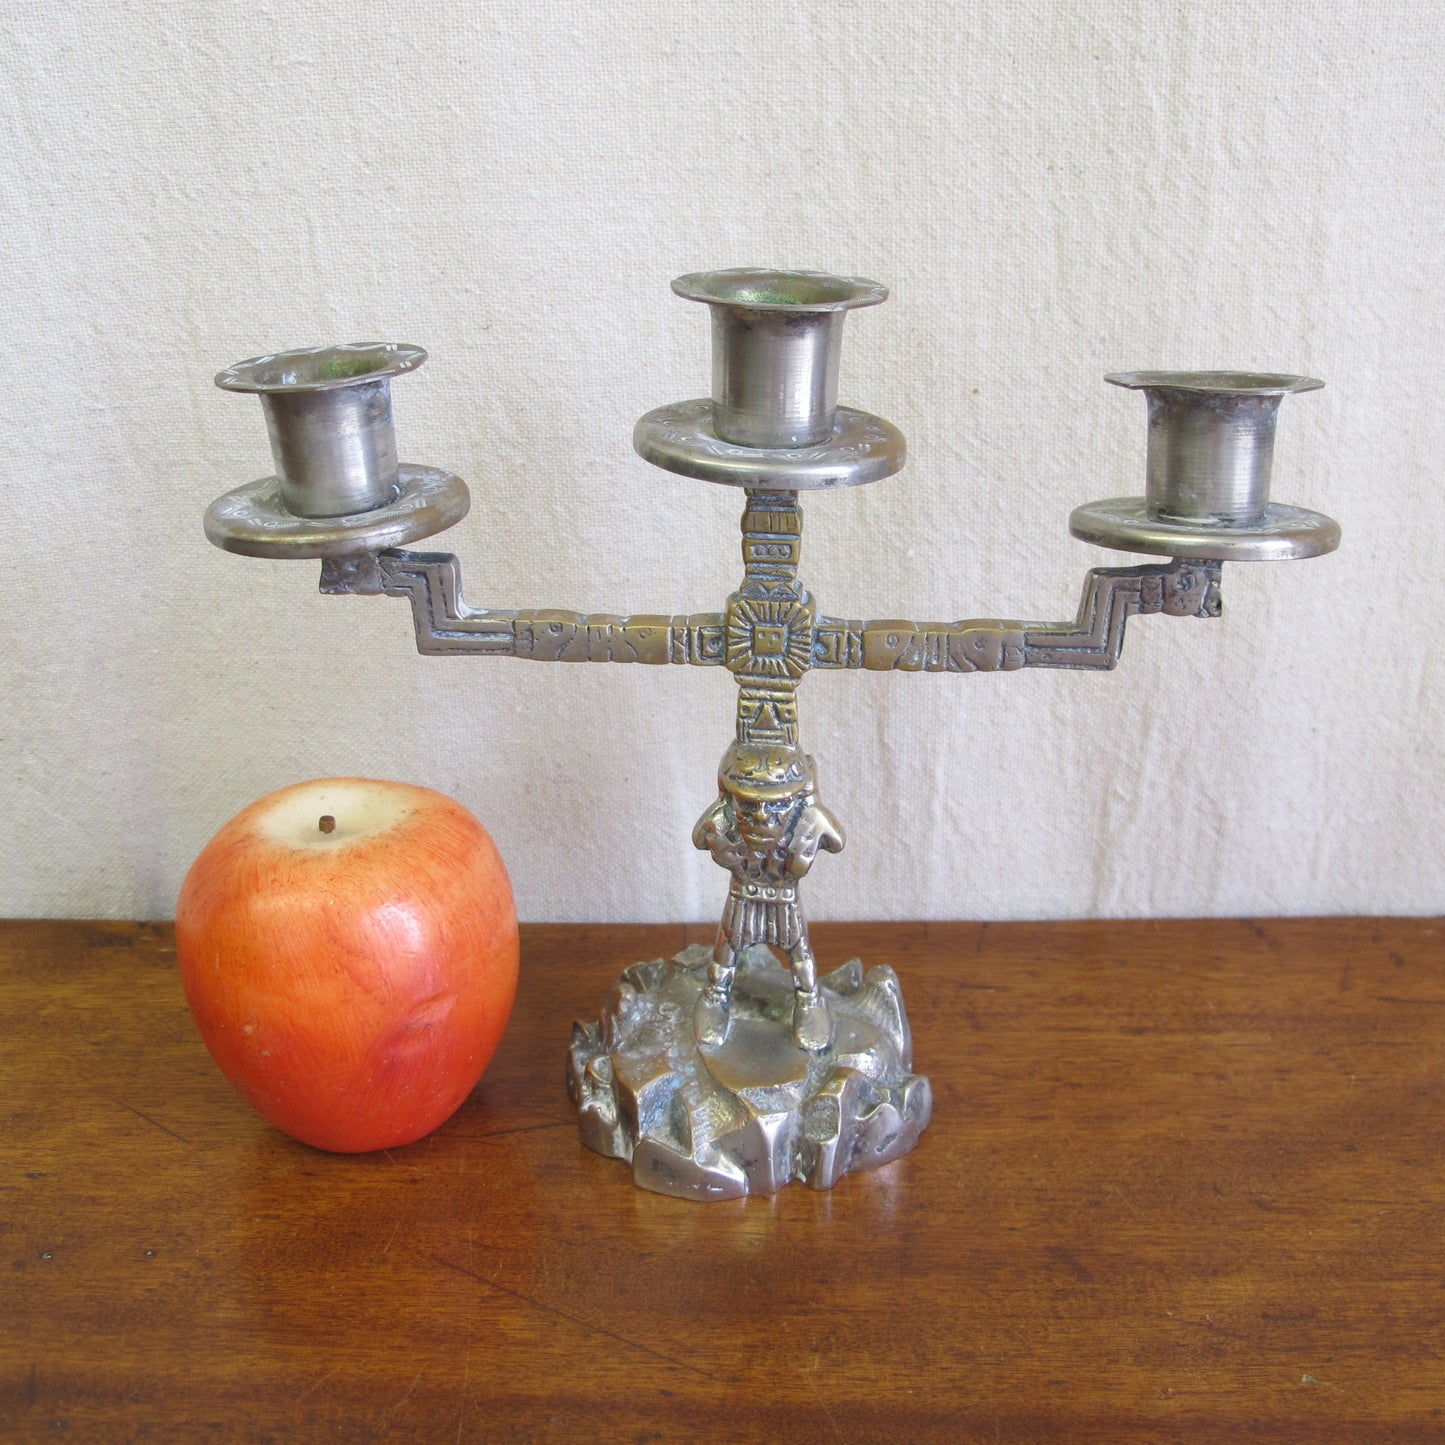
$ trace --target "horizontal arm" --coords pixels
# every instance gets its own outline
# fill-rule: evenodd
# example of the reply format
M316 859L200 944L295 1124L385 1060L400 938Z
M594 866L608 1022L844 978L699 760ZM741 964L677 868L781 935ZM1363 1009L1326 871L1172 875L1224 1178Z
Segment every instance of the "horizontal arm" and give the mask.
M1092 569L1086 579L1078 614L1073 623L1031 623L982 619L922 624L900 619L857 621L819 617L814 631L811 666L822 670L859 669L966 673L1008 671L1031 667L1107 670L1118 664L1128 617L1158 613L1209 618L1220 616L1220 562L1177 560L1134 567ZM419 652L430 655L492 655L543 661L636 662L654 664L722 665L726 659L724 614L648 615L582 614L558 609L482 610L469 607L461 597L459 561L454 555L396 550L324 561L321 580L322 592L405 597L410 601Z
M522 610L482 610L469 607L461 596L460 564L455 555L394 550L324 561L320 587L325 593L400 596L410 601L418 649L422 654L506 656L541 661L635 662L653 664L719 665L724 661L723 618L719 612L688 616L584 614L556 609Z
M1178 616L1219 617L1220 562L1179 560L1135 567L1091 569L1086 580L1078 614L1074 623L1032 623L978 619L947 623L922 623L891 619L863 621L818 618L812 666L823 669L853 668L956 673L1010 671L1026 667L1112 669L1119 660L1128 617L1156 613Z
M1025 629L1024 666L1108 670L1116 666L1122 651L1126 623L1130 616L1158 614L1212 619L1221 616L1220 562L1176 559L1166 564L1155 563L1136 567L1091 569L1087 576L1075 624L1031 624Z

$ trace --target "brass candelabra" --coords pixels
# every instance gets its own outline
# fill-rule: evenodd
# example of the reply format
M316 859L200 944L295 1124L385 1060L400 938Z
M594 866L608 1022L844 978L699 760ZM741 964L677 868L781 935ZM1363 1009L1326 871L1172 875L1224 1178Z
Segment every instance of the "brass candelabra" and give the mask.
M1117 664L1129 616L1219 617L1222 562L1313 557L1336 547L1340 529L1329 517L1269 501L1272 448L1280 399L1322 384L1297 375L1145 372L1106 378L1145 393L1148 405L1146 495L1095 502L1073 511L1070 530L1090 543L1167 558L1136 567L1092 569L1073 622L851 620L822 615L799 578L803 492L870 483L898 472L905 460L904 437L885 420L836 404L845 313L884 301L887 290L873 281L810 272L739 269L683 276L672 289L712 309L713 394L651 411L635 425L634 447L647 461L677 474L743 488L743 581L718 613L631 615L470 608L462 599L457 557L403 549L460 521L470 504L465 483L447 472L397 461L390 383L426 360L421 348L393 343L334 346L262 356L226 369L217 385L260 395L277 472L219 497L206 512L206 534L217 546L249 556L322 559L321 591L407 598L421 653L727 667L738 685L735 734L720 762L716 792L692 836L730 875L716 945L626 969L596 1022L575 1025L566 1070L584 1141L602 1153L630 1160L638 1185L690 1198L721 1198L777 1189L796 1178L826 1189L848 1170L877 1166L911 1150L932 1113L928 1079L912 1072L911 1038L897 975L853 960L819 977L798 891L819 853L843 848L844 830L819 800L814 762L799 743L797 688L814 668L965 673L1041 668L1108 669Z

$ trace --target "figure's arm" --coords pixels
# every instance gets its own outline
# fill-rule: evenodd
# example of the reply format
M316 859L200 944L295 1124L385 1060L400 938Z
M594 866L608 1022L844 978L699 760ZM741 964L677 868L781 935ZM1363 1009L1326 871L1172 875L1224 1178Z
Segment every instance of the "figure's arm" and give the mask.
M789 849L786 870L790 876L801 877L809 870L820 848L833 853L841 852L846 840L841 826L821 805L810 803L804 806L795 825Z
M723 831L726 820L726 800L720 796L700 817L693 830L692 839L694 847L702 851L717 853L718 849L726 844Z
M653 664L720 665L724 659L722 614L705 613L688 616L584 614L556 609L518 610L482 610L469 607L461 597L460 564L454 555L396 550L324 561L320 587L325 593L403 597L410 601L419 652L430 655L460 654L506 656L539 661L634 662Z
M853 668L960 673L1010 671L1028 667L1112 669L1119 660L1128 617L1156 613L1207 618L1220 616L1220 562L1177 560L1134 567L1092 569L1086 580L1078 615L1073 623L1030 623L984 619L920 624L905 620L858 621L820 618L816 626L813 666L822 669Z

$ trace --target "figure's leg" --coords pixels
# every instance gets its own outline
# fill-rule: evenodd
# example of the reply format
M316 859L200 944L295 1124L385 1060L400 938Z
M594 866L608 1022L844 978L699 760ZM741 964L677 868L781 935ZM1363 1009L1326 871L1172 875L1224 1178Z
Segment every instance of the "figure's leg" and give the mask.
M792 1033L794 1041L799 1047L810 1052L822 1052L832 1044L833 1026L829 1010L816 981L816 963L805 932L802 937L789 951L795 990Z
M737 960L737 951L732 945L725 922L719 929L708 973L708 981L698 998L694 1013L694 1031L698 1045L718 1045L725 1041L729 1029L730 996Z

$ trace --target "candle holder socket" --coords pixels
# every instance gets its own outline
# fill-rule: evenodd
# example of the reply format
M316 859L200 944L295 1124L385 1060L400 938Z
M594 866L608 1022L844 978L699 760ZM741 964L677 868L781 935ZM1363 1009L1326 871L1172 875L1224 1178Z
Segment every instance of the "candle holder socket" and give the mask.
M1112 374L1104 378L1113 385L1143 391L1149 408L1145 496L1093 502L1072 512L1070 530L1085 541L1132 551L1211 560L1286 560L1310 557L1331 551L1339 544L1339 525L1321 514L1269 502L1272 455L1279 404L1285 395L1319 389L1323 381L1296 375L1218 372L1138 372Z
M634 447L647 461L680 475L761 490L790 491L857 485L890 476L904 465L906 450L903 435L883 419L836 404L843 321L848 310L875 305L886 299L888 289L877 282L816 272L741 268L689 274L673 281L672 288L679 296L708 303L712 313L712 397L659 408L641 418L634 431Z
M464 482L447 472L401 464L396 455L390 380L414 370L427 359L423 348L399 343L363 343L293 350L249 359L221 371L214 380L224 390L256 394L262 403L276 474L232 491L214 502L206 517L206 534L217 546L249 555L296 558L340 556L405 544L444 529L464 517L470 502Z

